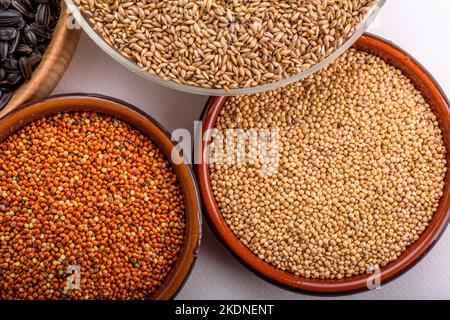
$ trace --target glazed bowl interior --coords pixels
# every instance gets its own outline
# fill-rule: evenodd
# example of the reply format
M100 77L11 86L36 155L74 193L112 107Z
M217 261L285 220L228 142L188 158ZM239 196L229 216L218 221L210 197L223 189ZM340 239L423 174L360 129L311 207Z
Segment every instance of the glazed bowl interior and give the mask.
M72 28L71 15L64 1L61 0L61 6L60 17L53 32L53 36L49 44L42 57L42 60L33 72L30 80L24 83L14 90L12 97L8 104L2 109L0 109L0 118L25 103L33 100L47 97L55 88L64 74L71 60L77 46L81 33L81 29Z
M369 281L371 281L371 274L364 274L339 280L319 280L303 278L280 270L260 259L242 244L227 225L220 212L211 187L208 165L204 162L196 166L199 185L202 192L206 218L215 233L225 246L242 262L251 270L266 279L278 285L297 291L315 294L347 294L367 290ZM432 108L433 112L437 115L447 153L447 168L449 168L450 160L450 109L448 101L440 88L432 77L420 64L399 48L379 38L369 35L365 35L353 46L359 50L368 52L380 57L390 64L402 70L422 93ZM428 227L416 242L412 245L396 260L380 270L381 284L384 284L405 272L415 264L432 248L444 231L450 217L450 170L447 170L445 179L444 194L440 201L439 207ZM214 127L220 111L226 101L227 97L216 97L209 100L203 114L203 133ZM204 136L199 144L199 159L206 159L207 147L211 137Z
M79 112L84 111L110 115L127 123L138 130L150 139L159 147L166 157L171 162L181 187L186 208L185 214L186 218L186 236L184 245L174 267L160 288L150 296L150 299L172 299L179 291L189 276L196 259L201 236L201 219L198 193L195 180L191 169L184 163L179 152L173 152L174 146L169 137L168 133L152 118L136 108L123 102L100 96L84 96L80 95L68 96L63 95L27 105L11 113L0 120L0 142L20 128L42 117L62 112Z
M177 83L173 81L165 80L158 76L154 75L142 70L138 65L122 55L119 51L105 41L103 36L95 30L86 15L82 14L78 7L73 2L73 0L65 0L69 8L78 22L89 37L111 57L129 70L148 80L160 85L177 90L194 94L214 96L227 96L246 95L275 89L296 82L309 76L320 70L348 50L368 28L384 5L387 0L379 0L377 4L371 9L352 36L339 48L326 58L310 68L292 77L275 82L251 88L233 89L228 91L223 89L211 89L195 86Z

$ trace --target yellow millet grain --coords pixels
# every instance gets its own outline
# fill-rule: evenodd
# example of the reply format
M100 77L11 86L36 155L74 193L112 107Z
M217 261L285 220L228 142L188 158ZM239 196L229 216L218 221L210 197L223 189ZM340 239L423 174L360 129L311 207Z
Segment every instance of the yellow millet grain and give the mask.
M298 84L266 93L227 99L215 126L219 129L234 128L278 128L280 139L280 168L274 175L262 175L264 165L210 164L212 187L221 212L232 231L255 255L278 268L306 278L325 279L343 278L365 273L370 266L384 266L398 258L424 231L435 213L442 195L446 170L446 152L436 117L422 95L403 73L372 54L350 50L330 66Z

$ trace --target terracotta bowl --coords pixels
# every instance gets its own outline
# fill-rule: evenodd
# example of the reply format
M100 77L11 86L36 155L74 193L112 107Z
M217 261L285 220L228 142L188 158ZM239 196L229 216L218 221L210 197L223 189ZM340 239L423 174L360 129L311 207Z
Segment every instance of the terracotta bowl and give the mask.
M15 109L26 102L47 97L55 88L64 74L71 60L77 46L81 33L81 28L75 28L69 29L68 26L73 26L72 17L64 1L61 1L61 8L60 17L53 33L53 37L48 46L39 64L33 72L32 77L29 82L25 82L14 91L11 99L7 105L0 111L0 118L7 113Z
M212 191L210 180L209 171L207 164L199 164L195 168L205 208L205 217L216 235L229 250L246 266L260 276L273 283L293 290L306 293L328 295L345 294L368 290L369 273L339 280L317 280L300 277L280 270L260 259L242 244L227 225L220 212ZM447 166L450 166L450 110L449 103L441 89L429 73L416 61L395 45L379 38L366 34L353 46L357 49L375 54L394 66L400 69L413 81L415 85L424 95L438 117L442 131L447 152ZM445 179L444 195L440 201L440 205L430 224L418 241L411 246L395 261L380 269L381 285L401 275L416 264L436 243L444 231L449 221L450 213L450 170L448 170ZM219 113L227 97L216 97L209 100L203 113L203 133L214 127ZM207 146L210 141L207 136L197 144L201 147L197 150L198 159L203 159L206 154Z
M26 105L12 112L0 120L0 142L18 129L39 118L61 112L89 111L113 116L129 124L140 131L154 142L162 151L169 161L175 160L172 164L181 186L186 207L186 239L179 257L173 269L161 287L149 297L153 300L161 300L172 299L180 290L189 276L197 257L201 236L201 219L200 202L196 182L191 168L185 163L178 152L172 153L174 146L167 131L151 117L135 107L118 100L96 95L62 95L52 97L48 99Z

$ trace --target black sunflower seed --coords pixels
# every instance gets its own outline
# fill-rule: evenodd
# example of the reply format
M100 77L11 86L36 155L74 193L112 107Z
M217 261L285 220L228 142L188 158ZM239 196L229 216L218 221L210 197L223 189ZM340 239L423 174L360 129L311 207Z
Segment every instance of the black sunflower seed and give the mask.
M21 0L26 7L33 11L34 11L34 9L36 6L32 0Z
M8 54L8 42L4 41L0 41L0 59L1 61L5 60Z
M12 96L12 92L8 90L4 91L5 90L1 90L0 93L0 110L3 109L10 100Z
M16 29L12 28L13 27L9 27L5 28L0 28L0 41L6 41L11 40L16 37L17 33Z
M30 25L30 30L36 35L38 39L51 39L52 35L52 33L47 31L43 26L37 23L33 23L31 24Z
M0 27L6 27L16 25L22 19L21 15L18 11L14 10L8 9L6 10L1 10L0 13Z
M33 49L29 46L25 44L19 44L16 49L15 51L19 54L24 55L28 55L32 53L33 51Z
M22 30L25 26L27 24L23 18L22 17L18 23L17 22L16 29L18 30Z
M27 44L31 47L32 47L36 46L37 42L37 38L34 32L32 31L30 26L28 25L26 25L22 31L22 35L25 42Z
M20 73L9 73L4 79L7 81L10 86L14 86L15 85L22 80L22 74Z
M0 0L0 8L5 9L6 9L10 6L11 2L11 0Z
M10 41L9 50L9 54L13 54L19 44L20 40L20 33L18 32L16 32L16 34L15 38Z
M19 61L19 65L22 75L26 81L30 80L32 72L32 66L28 58L26 57L21 57Z
M60 8L60 0L0 0L0 90L2 102L2 106L6 105L9 101L8 97L19 84L24 80L28 80L32 77L33 69L39 64L46 49L52 37L53 30L59 18Z
M14 72L19 70L19 67L18 60L13 58L6 58L4 61L0 62L0 66L8 72Z
M35 51L28 57L29 61L33 68L34 67L41 61L42 56L40 52L36 51Z
M40 44L39 44L35 47L35 51L36 50L42 54L43 54L47 46L47 45L42 43Z
M12 0L11 3L12 8L16 9L19 13L26 17L33 19L34 19L35 14L30 9L27 5L22 2L24 1L18 0Z
M50 24L51 20L51 13L50 6L47 4L39 4L36 11L35 18L36 23L42 26L48 27L47 26Z

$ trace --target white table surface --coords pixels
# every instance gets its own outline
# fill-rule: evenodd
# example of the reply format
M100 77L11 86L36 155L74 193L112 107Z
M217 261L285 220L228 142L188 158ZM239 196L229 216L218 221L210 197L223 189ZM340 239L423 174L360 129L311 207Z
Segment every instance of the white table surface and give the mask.
M207 97L178 92L151 83L129 72L102 52L84 33L70 67L54 93L99 93L122 99L141 108L158 120L170 131L179 128L187 128L192 131L194 120L198 119ZM450 96L450 0L387 0L387 3L369 31L392 41L406 50L419 60L436 78L446 93ZM233 258L221 245L205 224L204 234L198 260L191 276L177 299L314 299L318 298L283 290L266 282L249 271ZM450 228L434 249L412 270L400 278L374 291L338 298L342 299L450 299Z

